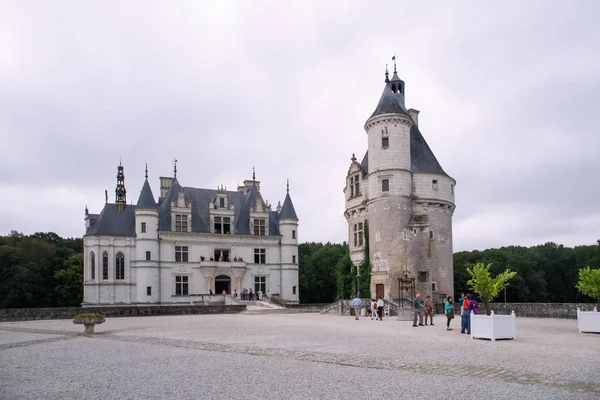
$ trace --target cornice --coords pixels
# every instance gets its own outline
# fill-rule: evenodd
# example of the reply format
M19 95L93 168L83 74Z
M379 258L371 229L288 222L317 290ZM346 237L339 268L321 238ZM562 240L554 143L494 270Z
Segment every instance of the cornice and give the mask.
M411 127L413 123L412 118L408 116L401 114L382 114L371 118L366 121L364 128L368 133L369 129L374 126L386 123L399 123L409 127Z

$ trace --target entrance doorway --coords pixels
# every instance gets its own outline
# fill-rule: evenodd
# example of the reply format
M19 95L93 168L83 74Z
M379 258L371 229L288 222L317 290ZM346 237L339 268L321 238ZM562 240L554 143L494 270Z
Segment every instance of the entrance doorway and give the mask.
M376 284L376 297L379 298L384 298L384 284Z
M231 279L229 276L225 275L220 275L215 278L215 294L220 294L224 291L224 289L227 294L231 294Z

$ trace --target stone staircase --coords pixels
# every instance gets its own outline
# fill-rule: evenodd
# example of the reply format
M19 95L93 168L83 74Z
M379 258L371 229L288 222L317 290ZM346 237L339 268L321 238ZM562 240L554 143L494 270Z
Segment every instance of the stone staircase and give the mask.
M253 301L239 300L239 303L244 304L248 307L243 314L249 315L270 314L293 313L298 312L291 309L287 309L278 305L271 303L263 301Z

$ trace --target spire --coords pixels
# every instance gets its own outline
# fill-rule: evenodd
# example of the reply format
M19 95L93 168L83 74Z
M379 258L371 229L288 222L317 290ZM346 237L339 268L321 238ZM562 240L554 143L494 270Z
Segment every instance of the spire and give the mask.
M386 64L386 84L376 109L370 118L383 114L399 114L408 115L405 105L405 93L404 82L397 76L396 55L392 57L394 68L392 79L390 80Z
M115 192L115 203L117 206L118 211L122 212L125 208L126 204L126 191L124 183L125 178L124 173L124 169L121 162L118 167L117 180L117 184Z
M85 216L87 217L89 215L89 211L87 205L85 207Z
M146 163L145 177L145 181L142 188L136 207L138 209L155 209L157 208L155 200L148 181L148 171Z
M289 193L289 177L287 180L287 185L286 192Z
M388 66L386 62L385 75L385 81L383 82L388 83L389 81L389 77Z
M256 186L255 175L255 168L253 165L253 177L252 175L253 186Z
M177 164L178 160L176 159L174 159L174 179L177 179Z
M290 196L289 194L289 190L288 190L282 207L280 213L280 220L283 219L291 219L298 220L297 215Z
M105 203L108 203L108 192L106 188L105 191Z

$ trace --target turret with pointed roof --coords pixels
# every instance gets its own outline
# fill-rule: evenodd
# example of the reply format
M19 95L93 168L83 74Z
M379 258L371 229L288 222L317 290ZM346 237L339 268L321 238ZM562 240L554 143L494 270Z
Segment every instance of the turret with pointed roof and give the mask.
M148 170L146 164L145 176L145 180L137 203L136 208L141 209L156 209L157 207L153 194L148 181Z
M287 191L285 199L279 216L280 220L283 219L289 219L298 220L295 209L290 196L289 191L289 182L288 180L287 187Z

